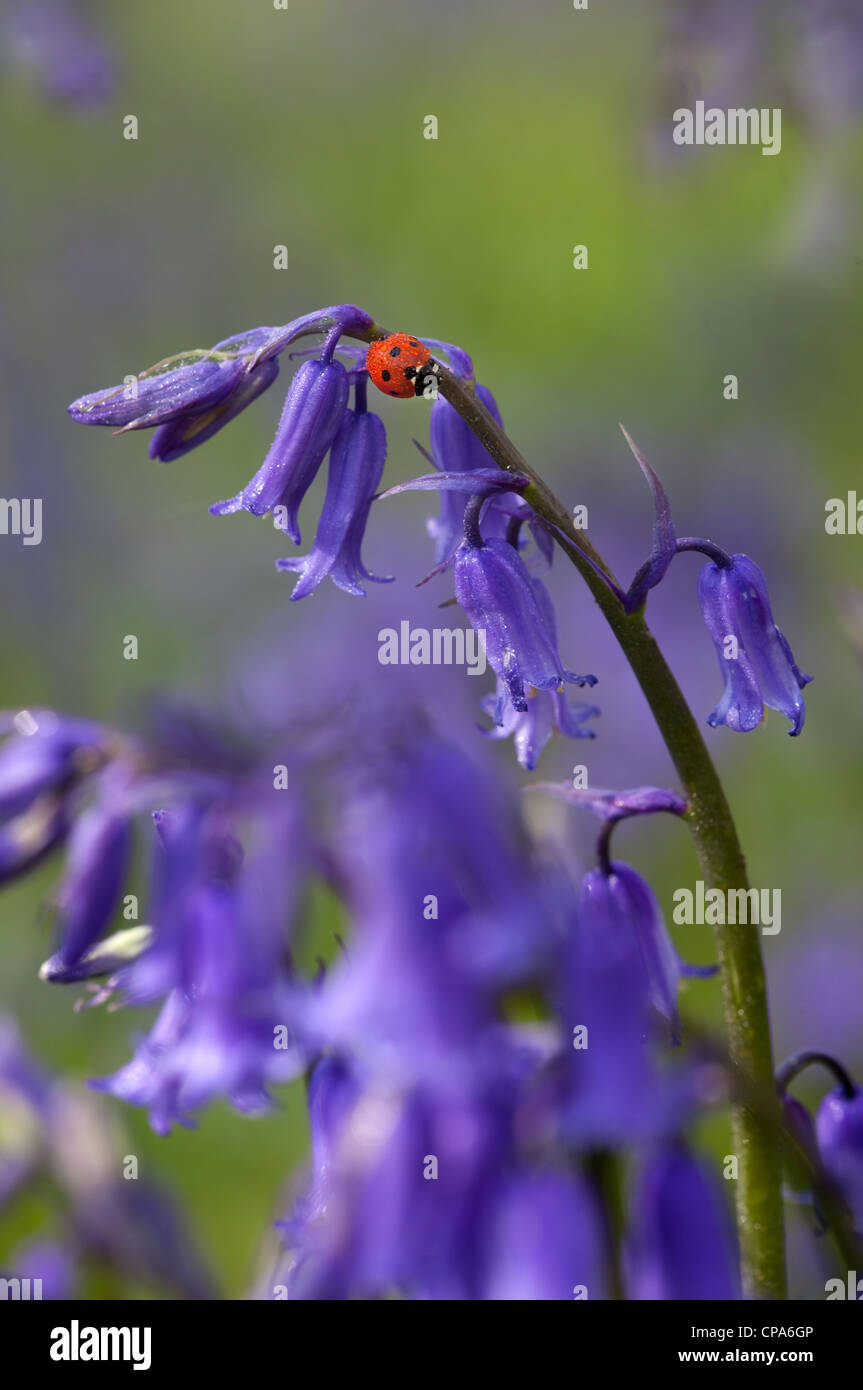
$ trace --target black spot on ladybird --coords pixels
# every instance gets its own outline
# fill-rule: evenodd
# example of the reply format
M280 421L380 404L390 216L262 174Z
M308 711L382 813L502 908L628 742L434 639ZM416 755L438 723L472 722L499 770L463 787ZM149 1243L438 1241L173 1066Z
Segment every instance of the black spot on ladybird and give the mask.
M391 378L391 373L386 370L382 370L381 374L383 381L389 381Z
M389 352L389 357L397 357L401 355L401 348L395 345Z

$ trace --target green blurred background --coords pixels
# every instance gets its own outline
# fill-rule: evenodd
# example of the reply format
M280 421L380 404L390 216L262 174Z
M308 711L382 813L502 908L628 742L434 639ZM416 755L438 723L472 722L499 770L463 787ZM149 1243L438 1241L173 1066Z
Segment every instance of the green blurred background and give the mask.
M47 705L120 721L152 687L217 692L233 646L260 622L287 644L353 601L333 589L299 615L271 566L279 544L243 520L214 521L206 505L239 490L266 453L280 406L278 388L201 450L167 468L147 460L145 438L74 427L66 403L174 352L345 300L363 305L382 324L463 344L496 396L513 439L568 502L589 505L591 537L626 577L639 565L649 538L650 500L617 428L624 421L669 488L679 529L755 555L767 573L777 618L804 669L815 674L805 735L791 744L777 715L750 738L706 730L724 773L755 884L783 888L783 934L766 942L780 1050L824 1043L863 1063L857 1018L863 983L860 923L861 635L848 620L848 595L861 581L862 537L825 535L825 501L854 487L859 474L861 126L852 102L837 112L833 82L803 63L804 38L783 6L750 67L716 87L719 105L783 106L782 152L772 159L751 148L674 149L669 139L673 109L715 90L715 44L678 53L667 4L531 3L347 3L295 0L282 12L266 0L149 0L144 5L90 5L86 13L115 47L120 72L112 98L86 114L46 100L26 73L7 71L0 100L5 140L3 494L44 498L44 541L37 548L0 536L0 707ZM241 1296L285 1180L306 1153L302 1095L291 1089L271 1117L253 1122L215 1106L194 1131L158 1140L137 1111L120 1116L142 1167L176 1186L226 1295ZM38 911L56 875L52 866L1 899L0 1006L15 1016L36 1056L74 1080L108 1072L125 1060L136 1018L99 1009L73 1014L71 994L37 983L36 970L50 948ZM632 681L573 578L556 573L565 660L601 675L602 736L589 752L592 783L671 779ZM719 698L718 671L695 604L695 560L679 560L649 615L700 715ZM372 529L372 549L385 573L388 529L403 532L393 612L413 613L413 583L431 564L422 525L429 502L410 498ZM651 830L620 839L670 909L672 889L697 877L683 831ZM421 470L410 437L425 430L425 404L383 404L390 436L390 481ZM0 1254L45 1218L33 1198L8 1221ZM690 958L711 959L708 929L691 928L677 939ZM715 1021L717 988L699 986L684 1005ZM553 751L539 773L564 774L575 758ZM704 1141L726 1152L725 1124L717 1119ZM139 635L140 660L122 660L124 634ZM725 374L739 376L739 401L722 399ZM574 245L588 246L589 269L572 269ZM138 116L139 139L123 139L123 117ZM428 114L438 117L439 139L422 138ZM288 246L289 269L273 269L278 244Z

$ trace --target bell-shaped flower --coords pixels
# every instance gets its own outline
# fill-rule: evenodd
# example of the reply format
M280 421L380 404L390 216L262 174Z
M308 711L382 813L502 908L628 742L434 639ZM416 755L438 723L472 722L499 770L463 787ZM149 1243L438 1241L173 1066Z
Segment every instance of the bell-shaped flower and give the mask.
M482 708L494 721L491 728L482 730L485 736L493 739L512 738L519 765L530 771L534 770L540 755L555 732L570 738L595 738L595 730L585 726L586 721L600 714L599 707L582 702L570 703L564 691L538 691L531 689L526 690L527 711L514 709L504 682L498 678L496 694L487 696L481 701Z
M257 473L236 497L210 506L213 515L225 515L244 509L256 516L262 516L278 507L284 509L284 518L276 517L281 528L299 545L300 537L297 518L300 506L343 422L348 398L348 374L339 361L305 361L299 368L291 384L272 446Z
M57 964L65 968L74 967L106 930L118 906L131 862L133 846L133 823L123 796L123 786L115 786L118 779L103 774L103 795L77 818L69 838L65 870L56 897L60 943L57 953Z
M805 706L801 691L812 678L798 670L787 640L774 621L764 576L757 564L744 554L734 554L728 564L708 563L699 576L698 593L704 619L715 647L725 682L724 695L707 720L712 727L722 724L735 731L746 732L755 729L762 721L765 705L782 712L791 722L790 734L798 736L804 725Z
M555 731L572 738L594 738L595 730L583 727L586 720L600 714L599 707L582 702L570 704L563 690L541 691L530 688L526 691L527 711L520 711L513 705L506 683L498 677L496 696L488 696L482 702L482 708L493 717L494 727L484 732L488 737L501 738L512 736L519 764L527 770L534 770L540 754ZM539 579L533 579L533 586L543 612L547 628L556 647L557 641L556 617L550 595ZM593 686L596 682L596 676L586 675L579 678L579 684Z
M66 838L72 821L72 799L83 780L103 766L108 756L109 734L98 724L58 716L50 711L25 711L3 717L0 729L10 733L0 749L0 882L5 882L32 868Z
M361 557L361 546L371 505L383 471L386 454L386 433L382 420L371 412L346 410L331 449L326 497L313 546L309 556L277 560L277 570L296 573L300 576L291 596L292 600L298 600L313 592L328 575L339 588L353 595L365 596L359 581L389 582L389 578L374 576L366 570Z
M680 977L691 976L706 978L716 974L716 966L690 966L681 960L671 940L656 898L647 882L631 866L615 861L610 863L608 873L603 869L594 870L585 875L581 889L581 919L597 937L601 935L610 949L626 952L639 967L645 999L671 1024L673 1038L676 1042L680 1026L676 1002Z
M738 1269L731 1222L723 1201L721 1186L678 1140L653 1153L644 1164L635 1193L631 1236L626 1258L628 1297L634 1300L669 1301L735 1300L740 1298Z
M438 394L432 407L429 425L431 463L443 473L471 473L495 467L494 461L476 435L442 394ZM428 532L435 542L435 564L440 563L449 558L462 540L465 497L456 491L444 489L441 495L441 513L439 519L430 520L427 525ZM493 394L485 386L476 386L476 394L499 424L503 424Z
M593 678L572 673L563 667L557 648L554 632L548 621L549 600L540 580L532 578L516 548L501 539L491 538L478 545L467 539L455 554L454 577L456 597L471 624L483 638L488 662L506 687L513 709L521 713L528 712L526 686L541 691L560 690L565 682L578 684L591 683Z
M824 1168L837 1185L849 1206L856 1231L863 1236L863 1088L855 1086L850 1094L840 1085L824 1097L817 1111L815 1123L817 1141Z
M601 1218L589 1188L574 1174L551 1169L523 1170L503 1180L490 1199L484 1243L487 1269L481 1298L498 1301L567 1301L606 1297Z

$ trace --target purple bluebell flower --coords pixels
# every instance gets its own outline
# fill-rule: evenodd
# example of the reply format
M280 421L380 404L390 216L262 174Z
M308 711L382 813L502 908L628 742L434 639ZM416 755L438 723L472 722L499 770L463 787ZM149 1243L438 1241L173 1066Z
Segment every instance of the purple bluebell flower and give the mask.
M211 438L267 389L278 375L278 357L291 342L305 334L326 334L321 360L328 363L342 333L363 333L373 325L370 316L354 305L338 305L304 315L279 328L263 327L233 335L208 349L175 354L123 384L80 397L67 410L78 423L112 426L117 434L157 426L150 448L150 456L168 463ZM237 508L256 496L249 488Z
M658 902L646 881L629 865L611 861L607 867L592 871L585 876L581 889L581 917L590 920L592 931L602 933L609 944L612 936L617 938L617 950L628 952L641 971L645 998L670 1024L675 1042L679 1032L677 998L679 979L688 976L707 978L716 973L716 967L687 965L681 960L671 941Z
M16 1024L8 1017L0 1014L0 1128L4 1134L14 1135L14 1143L4 1142L0 1147L0 1210L2 1210L31 1176L42 1160L44 1148L44 1131L49 1116L51 1085L48 1077L34 1063L25 1048Z
M482 702L483 709L492 716L494 728L482 731L489 737L500 738L512 736L518 763L527 770L533 770L542 751L555 731L571 738L594 738L595 730L584 727L585 721L600 714L599 707L582 702L570 704L563 690L536 690L530 687L526 692L527 711L520 711L513 704L506 682L498 676L496 696L488 696ZM547 590L540 580L534 578L533 587L553 643L557 648L557 627L553 604ZM578 684L593 686L597 677L587 675L580 678Z
M628 1254L628 1290L630 1299L664 1301L737 1300L740 1296L736 1256L731 1225L718 1185L682 1142L673 1142L656 1151L644 1162L634 1200L633 1229Z
M367 1076L356 1097L347 1092L347 1108L341 1114L325 1175L317 1170L311 1198L302 1199L284 1228L294 1265L288 1277L289 1297L302 1300L381 1296L393 1290L415 1299L480 1299L487 1296L485 1255L492 1205L512 1142L512 1082L503 1071L499 1084L477 1089L453 1073L444 1088L422 1086L401 1091L385 1074ZM577 1247L584 1232L581 1224L571 1243ZM499 1206L498 1217L504 1221L507 1213Z
M849 1092L845 1086L840 1085L824 1097L816 1113L815 1126L817 1141L824 1168L837 1185L848 1204L857 1233L863 1234L863 1088L854 1085Z
M361 398L356 411L347 410L331 448L327 492L313 547L309 556L276 560L277 570L298 573L300 577L290 598L298 600L313 592L328 574L339 588L353 595L365 596L359 581L390 582L391 577L374 576L366 570L361 557L361 545L372 502L383 472L386 454L386 433L382 420L376 415L365 411L365 401ZM364 386L356 389L364 395Z
M788 642L774 622L764 576L757 564L744 554L734 554L727 563L708 563L699 575L698 593L704 619L715 647L725 682L724 695L707 720L712 727L722 724L735 731L751 731L761 723L766 705L781 712L792 722L791 735L799 735L804 725L805 707L801 692L813 677L801 673L794 660Z
M591 874L583 886L578 915L570 927L569 939L556 991L558 1009L564 1029L564 1053L561 1060L559 1111L563 1134L586 1147L625 1143L653 1132L661 1122L660 1091L649 1045L652 1032L643 961L631 930L621 930L616 908L606 887Z
M116 55L104 36L91 26L76 0L8 0L2 19L4 47L12 63L32 73L47 98L78 111L86 111L106 103L114 92L117 76Z
M303 1066L288 1027L289 993L284 972L282 935L287 905L298 890L287 872L295 866L285 851L298 852L303 840L292 806L274 816L269 826L270 839L251 864L243 863L239 846L216 809L203 814L190 810L160 820L165 859L154 944L119 976L130 1002L145 1002L167 991L167 998L150 1033L140 1045L133 1060L112 1077L92 1082L92 1086L149 1109L151 1125L159 1133L167 1133L174 1122L189 1124L189 1114L222 1093L241 1111L254 1112L269 1107L268 1084L291 1080Z
M438 394L432 407L429 426L430 435L431 461L438 470L445 473L471 473L494 467L494 462L482 443L443 395ZM458 492L443 489L441 497L441 518L428 521L428 532L435 542L435 564L450 558L462 539L465 498ZM503 423L492 393L485 386L476 386L476 394L499 424Z
M527 712L516 710L510 701L508 689L502 679L498 678L496 693L482 698L481 707L494 721L491 728L481 730L485 736L493 739L512 738L519 765L530 771L534 770L540 755L555 731L570 739L595 738L595 730L585 726L586 721L600 714L599 707L582 702L570 703L563 691L526 691Z
M503 1180L491 1199L485 1244L486 1270L482 1298L497 1301L566 1301L606 1297L601 1221L593 1198L583 1181L573 1174L552 1169L522 1170Z
M217 411L222 424L239 412L233 407L233 396L247 389L247 375L260 382L263 378L249 372L249 362L256 345L266 340L272 329L262 328L215 346L207 352L195 351L170 357L125 383L80 397L68 407L68 412L78 424L109 426L120 433L176 423L180 429L179 438L184 430L192 430L197 416L205 415L201 430L210 423ZM161 447L150 449L153 457L161 457ZM253 394L244 400L244 405L254 398ZM190 442L181 452L193 446Z
M66 868L56 897L60 943L57 954L59 966L74 967L105 931L118 905L130 866L133 846L133 824L124 800L125 778L120 774L120 786L115 788L107 775L103 775L104 794L77 819L69 837Z
M65 839L71 824L74 794L83 781L105 764L109 739L102 727L86 721L62 718L49 711L22 711L3 720L11 734L0 749L0 883L30 870Z
M493 537L485 541L467 536L454 559L454 577L456 598L475 630L483 635L488 661L507 689L513 709L521 713L528 712L526 686L542 691L560 690L565 682L577 684L593 683L595 677L578 675L563 668L553 631L548 626L548 599L540 580L532 578L516 549L505 541Z
M149 457L166 463L173 461L207 441L238 415L272 384L279 372L278 359L266 359L257 366L242 372L230 383L226 380L225 393L220 400L206 408L177 416L158 426L150 442Z
M344 420L348 396L348 374L339 361L305 361L299 368L291 384L272 446L256 475L236 497L213 505L209 508L213 515L225 515L244 509L256 516L262 516L277 507L286 508L286 518L281 528L299 545L301 539L297 519L300 506Z
M43 1239L34 1239L16 1248L8 1258L7 1267L3 1272L4 1277L31 1281L31 1298L36 1287L42 1300L68 1300L73 1296L77 1261L72 1250L58 1241ZM32 1281L39 1281L38 1285Z

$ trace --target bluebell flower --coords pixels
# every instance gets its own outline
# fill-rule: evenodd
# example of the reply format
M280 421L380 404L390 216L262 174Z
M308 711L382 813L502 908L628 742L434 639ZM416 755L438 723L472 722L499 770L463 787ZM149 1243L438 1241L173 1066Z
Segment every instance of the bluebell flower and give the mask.
M1 19L3 44L8 61L32 74L47 98L76 111L86 111L104 104L112 97L117 81L117 61L115 52L103 34L92 25L76 0L8 0Z
M641 972L643 998L671 1024L672 1037L676 1040L679 1030L677 999L679 979L688 976L707 978L716 973L716 966L690 966L681 960L671 940L658 902L647 882L630 866L614 861L605 867L589 872L582 881L580 909L582 923L589 923L591 932L602 935L611 950L611 938L615 938L615 952L626 953Z
M173 1123L189 1124L191 1113L218 1095L226 1095L237 1109L251 1113L269 1107L268 1085L293 1079L302 1067L290 1020L290 993L284 971L283 933L287 906L298 889L291 880L296 861L289 855L304 842L290 808L272 819L269 839L250 865L243 863L239 847L216 810L204 815L192 810L161 820L164 863L153 945L118 977L130 1003L145 1002L168 993L158 1018L131 1061L113 1076L90 1082L95 1087L147 1108L155 1132L167 1134Z
M41 1282L37 1285L31 1284L31 1288L38 1286L42 1300L68 1300L73 1297L78 1262L73 1249L55 1240L35 1239L18 1246L7 1258L6 1268L2 1270L2 1277Z
M764 576L757 564L744 554L734 554L728 564L708 563L700 572L698 590L703 616L717 653L725 684L724 696L707 720L712 727L722 724L736 731L751 731L761 723L766 705L781 712L792 722L791 735L799 735L805 719L805 705L801 692L813 677L801 673L794 660L789 644L774 622Z
M454 578L456 597L471 624L483 637L489 664L506 687L513 709L521 713L528 712L526 686L541 691L560 690L565 682L579 684L592 683L595 677L578 675L563 668L554 634L548 624L546 595L540 580L532 578L517 550L505 541L493 537L478 544L467 538L454 556Z
M169 357L125 383L80 397L68 407L68 412L77 423L112 427L118 434L160 426L161 444L151 446L151 457L162 457L164 452L170 454L183 438L192 439L176 452L185 452L216 432L210 426L215 420L219 429L273 380L276 373L263 374L249 366L255 350L270 339L273 329L262 328L228 338L207 351L198 350ZM257 389L249 395L249 377ZM170 423L175 430L161 432Z
M301 1200L284 1229L292 1267L288 1276L289 1298L301 1300L380 1296L395 1292L421 1300L472 1300L488 1297L486 1248L495 1231L491 1224L496 1194L501 1197L495 1213L502 1224L506 1219L506 1190L500 1185L512 1148L513 1085L504 1068L498 1085L476 1088L454 1072L442 1088L425 1086L399 1088L385 1072L367 1074L356 1097L348 1090L325 1175L317 1169L310 1196ZM585 1257L583 1223L572 1234L572 1249Z
M62 968L74 967L105 931L119 904L131 863L133 844L133 822L125 801L126 779L120 774L119 779L103 776L103 795L77 819L69 837L66 866L56 897L60 943L57 954L57 964Z
M584 727L585 721L600 714L599 707L582 702L571 704L563 690L540 691L530 688L526 691L527 709L521 712L513 705L506 682L498 676L496 695L486 697L482 702L483 709L492 716L494 728L482 731L489 737L500 738L512 736L518 763L527 770L533 770L542 751L555 731L571 738L594 738L595 730ZM553 604L546 588L539 579L533 578L533 587L543 613L547 630L557 646L557 627ZM587 674L577 680L580 685L595 685L596 677Z
M0 1015L0 1120L4 1133L15 1134L15 1144L3 1143L0 1147L0 1212L33 1175L44 1156L45 1133L50 1122L51 1080L33 1061L25 1048L16 1024L5 1015Z
M601 1299L606 1296L602 1225L596 1203L585 1183L576 1174L550 1169L522 1169L503 1179L491 1197L484 1240L485 1264L482 1299L500 1301L571 1301L575 1298Z
M354 305L336 305L306 314L279 328L262 327L232 335L208 350L197 349L172 355L123 384L82 396L67 408L77 423L111 426L117 433L157 427L150 446L150 456L168 463L203 443L233 419L272 384L279 372L278 358L289 344L306 334L326 334L321 360L329 361L342 333L363 333L373 325L370 316Z
M840 1085L824 1097L816 1113L815 1130L822 1163L848 1204L856 1231L863 1236L863 1089L855 1085L850 1095L845 1087Z
M570 924L569 939L554 993L564 1032L564 1052L561 1059L559 1108L560 1124L565 1137L586 1147L625 1143L653 1132L661 1124L660 1087L649 1048L652 1032L643 961L631 929L620 930L619 912L606 887L591 874L583 885L578 915Z
M301 539L297 519L300 506L343 422L347 405L349 382L346 370L339 361L305 361L299 368L291 384L272 446L258 472L235 498L212 505L209 510L215 515L225 515L244 509L256 516L262 516L277 507L286 509L286 517L281 527L298 545Z
M10 734L0 749L0 884L28 871L64 841L72 823L75 793L83 781L106 764L109 735L99 725L86 721L63 718L48 711L22 711L13 717L6 716L3 723Z
M372 501L381 478L386 456L386 431L378 415L366 412L363 401L357 411L346 410L331 449L326 497L311 553L307 557L283 559L276 561L278 570L300 573L291 598L297 600L307 596L329 575L337 586L351 595L365 596L359 581L390 582L389 578L374 576L366 570L361 557L361 546Z
M674 1301L735 1300L740 1298L737 1260L731 1225L719 1185L681 1142L676 1141L658 1148L643 1165L634 1199L632 1232L627 1257L627 1295L634 1300Z
M471 473L495 467L494 462L482 443L443 395L438 394L432 407L429 424L431 463L443 473ZM459 492L442 489L440 518L428 522L428 532L435 542L435 564L450 558L462 539L465 498ZM499 424L503 423L492 393L485 386L476 386L476 394Z
M582 702L570 703L563 691L536 691L530 688L526 693L526 711L519 711L513 706L505 683L499 677L496 694L485 696L481 702L482 709L494 720L492 728L481 730L486 737L497 739L512 737L518 763L527 770L534 770L540 755L555 731L570 739L595 738L595 730L585 726L586 721L600 714L599 707Z

